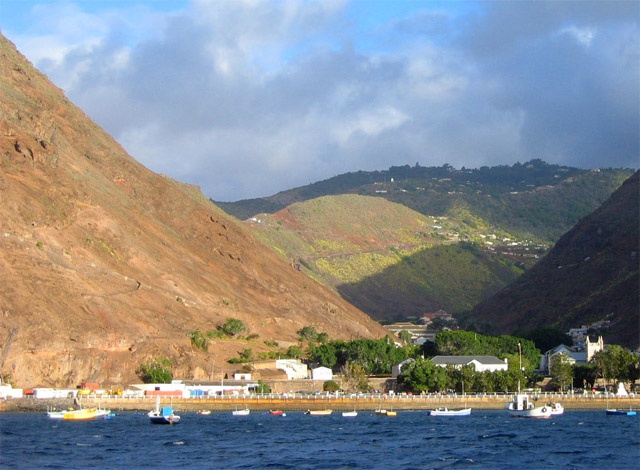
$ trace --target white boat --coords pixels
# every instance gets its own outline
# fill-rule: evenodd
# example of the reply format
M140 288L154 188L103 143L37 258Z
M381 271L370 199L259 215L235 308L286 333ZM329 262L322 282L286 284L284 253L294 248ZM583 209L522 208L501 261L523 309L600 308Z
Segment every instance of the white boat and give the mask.
M326 409L324 410L308 410L304 413L306 414L311 415L328 415L332 414L332 410L330 409Z
M245 416L250 414L250 410L249 409L245 407L245 409L241 409L239 410L236 406L236 410L232 411L232 415L235 416Z
M358 414L356 410L352 410L354 411L346 411L342 412L342 416L345 417L357 417Z
M471 414L471 408L455 409L449 409L446 407L440 407L433 410L427 410L427 414L431 416L467 416Z
M156 408L148 413L151 423L156 424L177 424L180 420L180 416L175 414L173 410L172 406L167 406L160 408L160 398L156 396Z
M513 400L505 405L505 407L508 411L510 416L515 417L533 418L546 419L551 417L551 408L546 405L536 407L527 394L518 393L514 395Z
M555 402L554 403L550 403L546 405L551 409L551 415L562 415L564 412L564 408L562 404Z

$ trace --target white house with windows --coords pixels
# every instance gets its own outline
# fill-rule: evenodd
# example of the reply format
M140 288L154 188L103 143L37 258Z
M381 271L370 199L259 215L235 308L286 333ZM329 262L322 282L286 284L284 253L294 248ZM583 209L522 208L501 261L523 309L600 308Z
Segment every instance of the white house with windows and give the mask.
M434 364L443 367L452 366L457 368L461 368L464 366L473 366L476 372L491 371L489 372L504 371L508 370L508 363L507 359L501 360L493 356L436 356L431 359Z
M596 353L604 349L604 345L602 336L599 336L597 341L590 341L588 335L585 339L584 346L574 347L570 347L562 344L544 353L541 357L540 369L544 374L548 374L552 358L560 354L565 354L571 364L587 364Z

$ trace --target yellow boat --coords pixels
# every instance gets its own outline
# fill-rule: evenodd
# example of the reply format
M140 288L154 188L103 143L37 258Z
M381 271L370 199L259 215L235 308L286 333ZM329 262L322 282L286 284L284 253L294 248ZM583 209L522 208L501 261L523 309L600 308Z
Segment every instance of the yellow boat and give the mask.
M64 413L62 417L65 420L86 420L103 419L108 418L110 414L110 410L106 410L97 408L85 408L87 409L69 410Z

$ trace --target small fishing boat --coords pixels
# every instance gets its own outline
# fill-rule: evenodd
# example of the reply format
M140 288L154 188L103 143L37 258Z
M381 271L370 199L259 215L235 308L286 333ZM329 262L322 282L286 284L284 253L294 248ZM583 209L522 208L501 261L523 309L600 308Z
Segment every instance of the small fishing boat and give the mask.
M200 415L210 415L211 413L211 411L209 410L199 410L197 413Z
M467 416L471 414L471 408L455 409L449 409L446 407L440 407L433 410L427 410L427 415L434 416Z
M332 414L332 410L330 409L326 409L324 410L307 410L305 413L305 414L310 415L328 415Z
M386 412L386 416L390 417L394 417L397 416L397 412L393 410L387 410Z
M250 411L246 406L245 409L238 409L236 406L236 408L232 413L233 416L246 416L250 414Z
M609 415L630 416L635 416L637 415L637 411L631 408L627 410L625 409L606 409L606 414Z
M86 408L75 410L70 409L63 412L62 417L63 420L87 420L102 419L106 419L112 416L112 411L99 408Z
M551 403L547 404L547 407L549 407L551 411L551 415L562 415L564 412L564 408L562 404L555 402L556 403Z
M269 410L268 414L271 415L279 416L283 416L286 414L281 410Z
M150 411L148 415L152 424L177 424L180 420L180 416L175 414L173 410L172 406L167 406L160 408L160 398L156 396L156 405L155 409Z
M546 405L536 407L529 397L528 395L519 393L514 395L513 400L505 405L505 407L511 417L535 418L542 419L547 419L551 417L551 408Z
M358 414L356 410L355 409L352 411L343 411L342 414L343 417L357 417Z

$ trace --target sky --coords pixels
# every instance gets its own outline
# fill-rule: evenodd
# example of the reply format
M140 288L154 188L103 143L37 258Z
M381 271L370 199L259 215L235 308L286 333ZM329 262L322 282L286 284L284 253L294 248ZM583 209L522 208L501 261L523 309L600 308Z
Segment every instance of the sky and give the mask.
M266 196L349 172L382 170L404 165L467 167L510 165L534 159L581 168L620 167L637 169L640 165L640 1L572 1L281 0L0 0L0 30L28 59L136 159L151 170L200 187L206 196L218 202Z

